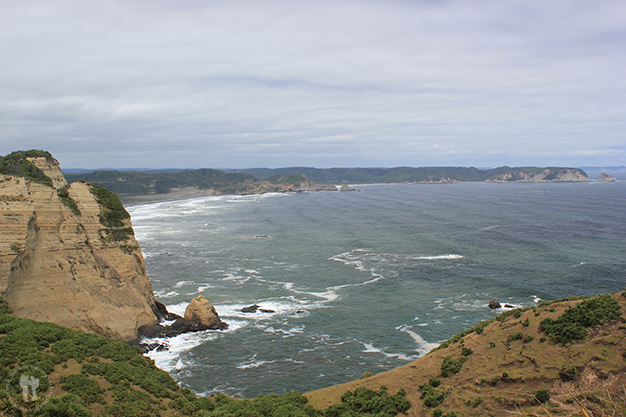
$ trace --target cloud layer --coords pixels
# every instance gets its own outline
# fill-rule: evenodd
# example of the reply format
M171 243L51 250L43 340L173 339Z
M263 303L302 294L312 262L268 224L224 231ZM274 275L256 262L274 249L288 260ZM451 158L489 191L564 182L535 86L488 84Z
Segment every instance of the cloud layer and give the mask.
M50 150L65 167L219 167L459 165L468 166L525 165L624 165L626 152L626 3L609 1L384 1L222 1L218 0L156 1L38 1L20 2L0 0L0 154L31 148Z

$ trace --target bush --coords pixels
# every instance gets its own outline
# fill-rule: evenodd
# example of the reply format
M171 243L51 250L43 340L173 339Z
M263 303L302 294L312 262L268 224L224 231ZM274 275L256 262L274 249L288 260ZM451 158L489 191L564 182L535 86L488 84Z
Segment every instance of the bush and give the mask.
M464 357L466 357L472 354L473 352L471 348L462 347L462 350L461 355Z
M534 393L534 397L542 404L547 402L550 400L550 396L549 391L541 389L543 390L539 390Z
M318 412L307 405L308 412L307 416L322 415L329 417L354 416L364 416L367 412L381 417L390 416L394 416L400 413L406 412L411 406L410 402L405 398L406 392L401 388L396 395L388 395L386 387L381 387L378 392L363 388L357 388L354 392L350 391L346 392L341 398L342 404L329 407L321 414L313 414ZM285 414L285 417L291 416L296 414ZM267 413L268 416L278 414L273 414ZM305 402L306 398L301 396Z
M124 227L124 220L129 219L130 215L126 210L116 194L104 188L94 184L90 184L90 191L94 196L101 208L100 212L98 216L101 224L107 227L112 228Z
M463 362L459 359L454 359L450 357L445 357L441 366L441 376L445 378L453 375L457 373L461 370Z
M586 300L574 307L567 310L556 320L549 318L544 319L540 324L540 330L544 332L553 340L557 343L565 344L574 341L582 340L586 338L588 328L598 326L610 321L617 319L622 316L620 305L607 294Z
M570 364L565 364L561 369L559 373L560 377L565 381L569 381L575 379L577 375L577 371L578 372L576 367Z

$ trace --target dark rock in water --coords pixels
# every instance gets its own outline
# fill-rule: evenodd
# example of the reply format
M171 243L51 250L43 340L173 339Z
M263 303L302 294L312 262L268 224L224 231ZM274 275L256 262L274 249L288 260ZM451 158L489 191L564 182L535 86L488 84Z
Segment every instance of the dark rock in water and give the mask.
M488 306L490 309L494 309L501 308L501 307L500 303L492 300L491 299L488 305Z
M296 314L302 314L306 312L302 310L298 310L297 312L296 310Z
M169 312L164 304L160 302L155 300L156 302L156 306L155 304L156 309L155 313L157 316L169 321L176 320L182 317L174 313Z
M204 296L198 296L191 301L186 310L184 317L177 316L178 318L174 323L168 326L157 325L147 326L143 326L138 329L138 333L142 336L150 338L159 337L172 337L183 333L207 330L224 330L228 328L228 324L220 320L215 309Z
M259 309L260 312L267 313L273 313L277 312L275 310L267 309Z
M154 343L146 344L142 344L141 346L143 349L144 353L147 353L154 350L159 351L169 351L169 347L170 346L165 343L161 343L155 342Z
M505 304L504 307L507 308L513 308L515 307L509 304Z
M258 310L260 306L256 304L250 306L242 308L241 311L241 312L248 313L254 313Z
M254 237L259 238L268 238L271 236L267 235L257 235Z

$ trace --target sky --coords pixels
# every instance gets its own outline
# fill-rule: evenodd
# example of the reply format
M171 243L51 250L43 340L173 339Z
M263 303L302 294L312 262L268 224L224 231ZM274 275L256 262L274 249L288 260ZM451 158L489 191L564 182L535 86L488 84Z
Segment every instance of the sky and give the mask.
M0 156L16 150L39 149L49 150L64 168L231 168L307 166L316 167L471 166L597 166L626 165L626 1L529 0L328 0L118 0L0 0Z

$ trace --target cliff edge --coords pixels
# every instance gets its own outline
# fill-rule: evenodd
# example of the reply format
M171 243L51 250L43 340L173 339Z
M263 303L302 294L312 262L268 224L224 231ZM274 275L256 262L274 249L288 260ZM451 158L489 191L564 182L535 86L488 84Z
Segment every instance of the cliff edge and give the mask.
M166 310L155 298L138 243L135 239L129 215L116 195L101 187L84 182L67 184L59 168L59 164L49 153L41 151L20 151L0 158L0 291L17 316L61 325L127 342L136 340L138 327L158 324Z

